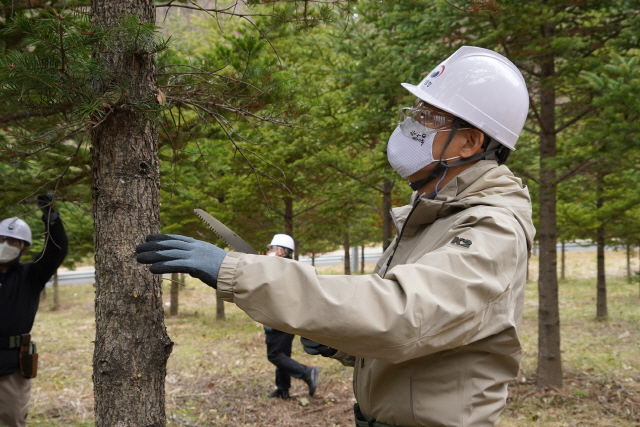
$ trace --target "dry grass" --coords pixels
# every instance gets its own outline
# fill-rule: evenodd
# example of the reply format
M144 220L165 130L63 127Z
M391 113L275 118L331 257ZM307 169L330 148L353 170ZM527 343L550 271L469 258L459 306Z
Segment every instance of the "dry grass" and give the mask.
M294 358L305 364L320 366L320 384L315 398L308 398L305 383L293 379L292 401L273 400L264 396L273 389L274 369L267 360L262 328L233 305L226 304L227 322L215 321L215 293L195 280L189 280L186 289L180 293L181 315L166 319L167 331L176 345L168 365L166 386L168 426L353 426L352 413L351 370L331 360L304 354L298 341L294 341ZM640 334L638 286L619 279L608 279L610 321L595 321L595 281L581 276L594 276L595 252L571 252L567 258L569 279L562 282L560 288L563 362L565 373L565 387L561 390L537 390L533 385L537 353L537 291L535 282L529 282L522 332L524 355L521 377L512 383L509 403L502 419L501 426L640 426L640 353L636 344ZM91 379L92 343L94 338L93 291L92 286L65 286L60 289L61 310L55 313L48 310L49 301L42 302L33 333L39 345L40 360L39 375L33 382L30 422L32 426L93 426L93 395ZM624 253L609 252L608 271L623 275L626 270ZM318 268L322 274L341 274L341 266ZM531 259L532 275L537 260Z

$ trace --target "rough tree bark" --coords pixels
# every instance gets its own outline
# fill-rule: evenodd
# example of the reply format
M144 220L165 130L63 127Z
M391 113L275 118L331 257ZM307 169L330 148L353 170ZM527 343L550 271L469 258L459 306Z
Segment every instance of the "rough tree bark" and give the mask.
M96 333L93 366L96 427L166 426L165 387L166 363L173 345L166 332L162 298L161 277L152 275L145 266L136 262L135 245L143 242L146 234L159 232L159 169L157 128L144 114L116 105L102 123L92 131L92 185L96 279L95 288ZM157 96L154 58L148 55L96 48L94 55L111 69L117 77L130 82L128 100L152 102ZM92 0L92 23L107 28L113 28L121 17L130 13L143 22L155 21L155 11L152 0Z
M562 371L560 347L560 327L557 268L557 257L556 194L557 190L556 173L554 167L548 164L556 155L556 118L555 114L556 98L555 87L553 81L555 69L555 56L548 52L541 64L540 112L541 128L540 146L539 221L539 287L538 350L537 383L539 387L553 386L562 387ZM553 24L546 24L540 29L548 40L553 36Z

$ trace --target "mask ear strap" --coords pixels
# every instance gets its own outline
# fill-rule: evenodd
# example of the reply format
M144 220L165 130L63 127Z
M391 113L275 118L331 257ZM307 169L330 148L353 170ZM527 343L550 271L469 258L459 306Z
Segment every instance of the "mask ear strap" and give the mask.
M462 122L462 119L456 118L453 124L453 126L448 139L446 142L441 154L438 165L434 169L427 177L421 180L415 182L409 183L410 187L415 191L416 191L440 175L440 173L448 167L443 161L444 154L449 145Z
M473 161L482 159L490 154L500 150L501 146L497 148L478 153L472 156L447 164L443 162L443 155L452 139L453 135L461 121L456 118L452 132L443 150L438 164L430 174L425 179L418 181L409 184L412 189L416 191L438 176L443 171L451 167L459 166Z

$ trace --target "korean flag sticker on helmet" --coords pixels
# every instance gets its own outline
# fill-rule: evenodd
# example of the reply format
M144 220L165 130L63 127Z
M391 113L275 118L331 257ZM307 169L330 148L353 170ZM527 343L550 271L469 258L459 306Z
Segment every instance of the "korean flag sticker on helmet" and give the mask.
M423 79L419 86L420 86L425 89L429 87L433 84L434 79L438 78L439 77L444 73L445 69L445 66L446 65L442 64L437 67Z
M441 65L437 67L436 68L432 73L431 73L429 77L432 78L436 78L440 76L444 73L445 69L445 65Z

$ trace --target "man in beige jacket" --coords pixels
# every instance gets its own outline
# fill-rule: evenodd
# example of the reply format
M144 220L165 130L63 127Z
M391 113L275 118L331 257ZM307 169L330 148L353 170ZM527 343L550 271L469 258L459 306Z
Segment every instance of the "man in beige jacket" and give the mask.
M528 190L502 163L514 147L527 115L528 97L525 82L516 67L504 57L486 49L463 47L429 73L419 85L402 84L418 98L413 107L401 109L398 128L392 133L387 150L390 163L401 176L408 178L415 191L409 205L392 210L398 236L380 259L373 274L357 276L321 276L311 266L279 258L226 252L212 245L183 236L151 235L137 249L139 262L153 264L150 269L154 273L187 272L210 285L260 323L305 337L305 350L331 356L355 368L353 384L356 402L356 426L495 426L507 399L507 383L517 376L522 350L518 335L523 309L527 261L534 234Z

